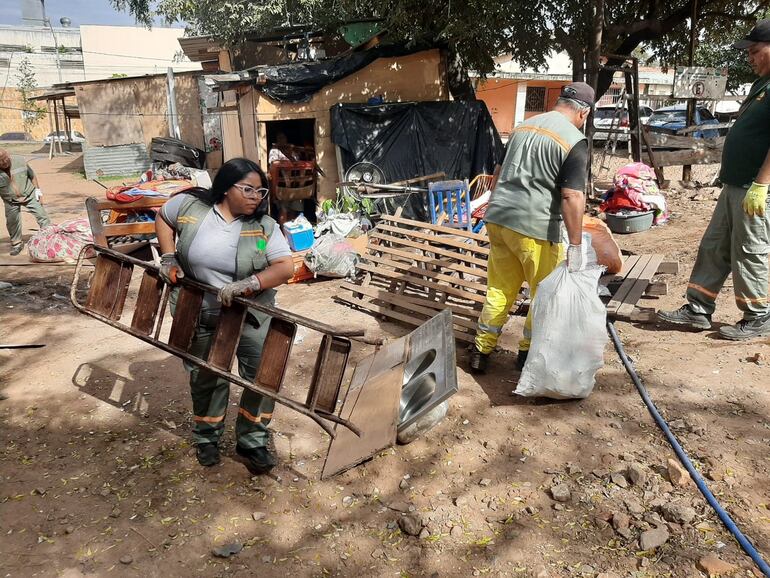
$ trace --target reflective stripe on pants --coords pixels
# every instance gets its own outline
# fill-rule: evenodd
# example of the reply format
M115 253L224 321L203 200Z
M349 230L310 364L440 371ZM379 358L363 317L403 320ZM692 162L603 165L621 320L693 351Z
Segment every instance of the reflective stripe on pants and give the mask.
M522 285L526 280L533 299L539 283L554 270L557 265L564 257L563 244L530 238L512 230L489 222L487 228L490 241L490 253L488 261L488 277L486 299L479 318L475 346L483 353L490 353L496 345L503 326L507 320L509 312ZM531 328L531 308L525 322L523 339L519 343L519 349L528 350L530 346Z
M749 217L741 207L747 189L725 184L720 195L712 217L700 243L697 258L687 287L687 299L693 309L697 312L709 315L715 311L715 301L729 274L732 273L736 304L747 320L758 318L768 313L768 279L770 247L770 205L764 217Z
M193 435L195 443L218 442L224 429L224 419L228 406L230 386L229 382L204 369L185 363L185 369L190 372L190 385L194 416ZM241 395L239 412L236 421L236 438L238 445L248 449L267 445L269 433L267 427L271 420L275 401L245 388ZM253 381L260 363L262 349L269 325L269 320L257 328L248 321L244 324L237 350L238 367L240 376L248 381ZM216 330L199 324L190 349L190 353L202 359L206 359Z

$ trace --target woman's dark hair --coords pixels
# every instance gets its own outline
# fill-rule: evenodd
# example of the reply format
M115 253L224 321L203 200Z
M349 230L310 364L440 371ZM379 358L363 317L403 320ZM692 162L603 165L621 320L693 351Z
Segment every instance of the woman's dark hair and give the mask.
M208 204L212 205L222 201L227 191L235 184L241 181L250 173L257 173L260 177L263 187L269 187L267 176L258 164L246 158L233 158L224 163L218 171L210 189L198 187L182 191L186 194L192 194ZM258 206L252 217L260 218L267 213L269 201L267 195Z

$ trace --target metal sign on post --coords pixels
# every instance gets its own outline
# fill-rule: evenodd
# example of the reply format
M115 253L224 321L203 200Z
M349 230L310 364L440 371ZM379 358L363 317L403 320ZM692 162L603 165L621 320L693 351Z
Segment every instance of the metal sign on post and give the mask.
M676 67L674 79L673 98L689 99L694 98L701 100L721 100L725 94L728 72L726 68L721 69L701 67Z

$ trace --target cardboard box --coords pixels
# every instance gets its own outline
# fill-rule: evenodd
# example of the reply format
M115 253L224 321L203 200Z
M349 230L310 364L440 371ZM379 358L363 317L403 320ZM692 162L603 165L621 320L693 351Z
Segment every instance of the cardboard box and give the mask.
M301 282L314 278L314 274L308 269L304 262L304 257L310 250L301 251L292 253L292 258L294 266L294 276L286 283L291 284Z

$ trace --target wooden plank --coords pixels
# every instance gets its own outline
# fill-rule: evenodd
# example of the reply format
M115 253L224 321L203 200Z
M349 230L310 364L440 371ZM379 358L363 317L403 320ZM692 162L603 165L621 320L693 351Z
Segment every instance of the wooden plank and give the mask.
M133 269L133 265L119 261L107 255L99 254L96 261L94 274L86 301L86 308L115 321L120 319L124 306Z
M106 247L108 246L107 240L104 234L103 223L101 216L100 205L99 201L93 197L88 197L85 202L87 214L95 245Z
M624 278L637 262L640 256L636 255L629 255L624 261L620 273L618 274Z
M127 223L105 224L104 227L104 234L108 237L114 237L132 235L155 234L155 222L136 222L134 223Z
M138 294L131 323L132 328L146 335L151 334L154 328L155 322L160 304L164 286L163 282L155 271L145 270L143 275Z
M447 269L457 272L485 279L487 278L487 270L477 267L469 267L453 261L439 259L419 253L402 250L382 244L370 243L367 248L369 252L377 252L384 253L416 261L432 267Z
M639 258L637 255L630 255L625 258L620 272L613 274L605 274L600 279L600 284L607 286L614 284L622 283L631 268L635 265Z
M382 215L381 220L404 225L418 229L425 229L439 233L472 239L484 243L490 243L487 236L460 229L455 228L442 225L413 220L387 215Z
M668 147L682 149L717 149L721 150L724 144L725 137L721 137L710 139L697 138L686 136L681 136L666 134L655 132L647 132L649 146L658 147ZM657 156L658 151L655 151Z
M192 287L182 286L179 291L177 298L168 344L177 349L186 352L189 350L196 327L203 299L203 291Z
M722 151L717 149L700 149L696 150L666 151L656 152L656 161L661 166L691 165L696 164L712 164L721 162L721 157Z
M424 182L428 180L442 180L446 178L446 172L438 172L431 174L412 178L391 183L388 184L391 186L400 186L412 184L420 182Z
M489 256L489 248L479 246L473 243L468 243L455 239L447 237L439 237L435 235L415 230L411 230L389 225L378 224L375 230L385 231L419 239L430 241L434 245L439 244L451 247L455 247L461 249L480 255Z
M307 400L308 407L312 410L316 409L334 414L339 394L351 347L350 339L329 335L324 335L317 360Z
M668 294L668 286L667 282L663 281L659 281L657 282L652 282L648 284L645 290L644 295L649 296L662 296Z
M270 320L270 326L263 345L260 365L255 381L259 385L277 393L281 386L284 376L288 359L296 331L296 324L275 317Z
M726 128L730 128L734 122L727 122L729 123L709 124L696 125L677 130L676 132L681 135L699 131L700 130L716 130Z
M662 274L668 274L677 275L679 272L679 261L664 261L659 265L657 273Z
M86 201L88 207L89 201L95 210L112 210L130 212L136 209L155 208L163 206L168 199L165 197L143 197L131 202L124 203L107 199L98 199L91 197Z
M394 245L397 244L406 247L421 249L426 253L430 253L449 257L458 261L462 261L486 268L488 263L487 258L480 258L465 254L460 253L454 250L432 246L427 241L419 242L413 241L409 239L396 237L379 232L376 227L373 232L369 234L370 239L375 239L388 242Z
M456 296L461 298L480 303L484 303L485 296L451 286L445 285L409 275L404 273L400 273L364 263L359 263L356 268L391 279L406 281L413 284Z
M635 283L624 298L622 303L618 308L616 313L620 316L630 316L636 306L637 301L639 300L645 291L650 281L654 276L663 258L663 255L652 255L649 261Z
M234 303L229 307L222 306L215 335L208 356L208 363L219 369L230 371L236 354L248 308L239 303Z
M442 281L456 286L474 290L485 293L487 288L486 284L459 278L429 270L424 268L416 267L409 264L386 258L368 254L363 257L365 260L412 274Z
M425 315L429 318L434 316L439 312L445 309L453 309L453 320L456 325L475 331L477 326L476 320L480 311L475 311L422 298L403 295L395 295L389 292L370 287L363 290L359 287L358 290L372 299L379 300L420 314ZM461 311L460 315L467 315L469 319L461 317L454 317L455 309ZM346 289L353 285L346 283L342 283L341 288Z
M647 255L641 255L629 272L618 290L613 296L607 306L608 313L615 313L622 304L626 296L636 282L636 278L644 269L649 262L651 256Z
M428 318L417 318L414 314L410 315L402 313L383 307L378 306L366 301L349 298L343 295L336 295L334 298L348 304L365 309L373 313L379 314L405 323L414 326L418 326L425 322ZM475 340L475 332L470 334L455 330L455 337L460 340L472 344Z

